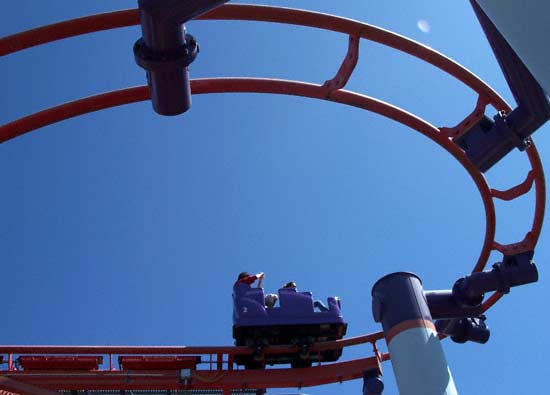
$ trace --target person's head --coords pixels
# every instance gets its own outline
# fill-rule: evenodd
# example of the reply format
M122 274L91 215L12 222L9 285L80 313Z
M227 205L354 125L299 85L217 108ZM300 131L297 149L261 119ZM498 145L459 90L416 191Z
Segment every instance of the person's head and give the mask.
M265 303L265 306L268 308L273 308L276 303L278 299L278 295L274 294L267 294L264 299Z
M298 287L297 286L295 282L290 282L286 283L283 287L284 288L290 288L294 289Z
M250 276L251 275L247 272L242 272L238 275L238 279L236 280L240 280L242 279Z

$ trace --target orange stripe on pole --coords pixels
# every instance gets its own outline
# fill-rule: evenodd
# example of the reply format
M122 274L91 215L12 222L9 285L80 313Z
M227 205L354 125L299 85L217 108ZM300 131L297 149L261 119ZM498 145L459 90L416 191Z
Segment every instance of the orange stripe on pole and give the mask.
M386 341L388 345L394 337L400 333L406 330L414 328L420 328L425 327L423 328L434 330L432 331L437 332L437 331L433 322L429 320L421 319L414 319L410 320L404 321L392 327L386 334Z

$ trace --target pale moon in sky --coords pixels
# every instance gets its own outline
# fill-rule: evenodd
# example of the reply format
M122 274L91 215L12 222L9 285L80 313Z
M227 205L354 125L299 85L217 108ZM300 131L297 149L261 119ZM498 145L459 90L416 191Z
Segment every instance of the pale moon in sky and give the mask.
M419 29L420 30L425 33L429 33L431 29L431 27L429 23L425 20L420 20L418 21L417 22L417 26Z

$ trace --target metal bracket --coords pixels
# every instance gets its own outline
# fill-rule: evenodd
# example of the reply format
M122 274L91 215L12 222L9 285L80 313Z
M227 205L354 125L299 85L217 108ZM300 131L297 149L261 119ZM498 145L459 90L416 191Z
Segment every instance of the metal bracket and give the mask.
M343 88L349 80L357 64L359 56L359 47L360 37L351 35L350 34L348 42L348 48L347 53L336 75L331 79L324 82L323 86L327 91L327 98L332 91Z
M498 199L506 201L510 201L515 199L525 194L531 190L533 186L535 179L535 173L531 169L528 174L525 180L520 184L516 185L516 186L504 191L499 190L491 189L491 196Z
M513 148L517 148L522 151L526 149L530 144L530 140L519 135L511 114L507 114L500 112L495 115L494 122L484 115L471 129L453 141L465 151L468 158L482 173L488 170L510 152Z
M439 130L442 135L448 138L455 139L460 137L475 125L479 121L483 118L486 106L489 104L489 99L483 96L479 96L474 109L466 118L457 125L453 127L440 127Z

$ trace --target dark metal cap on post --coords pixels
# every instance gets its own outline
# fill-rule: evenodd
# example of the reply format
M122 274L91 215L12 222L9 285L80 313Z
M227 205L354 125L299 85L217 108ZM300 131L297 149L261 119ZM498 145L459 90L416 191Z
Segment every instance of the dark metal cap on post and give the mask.
M422 284L420 279L416 274L405 272L397 272L385 276L378 280L374 285L372 289L373 305L372 304L373 315L376 322L381 322L385 333L389 333L390 329L401 323L412 320L420 320L431 321L431 316L422 288Z
M198 46L196 40L190 35L184 34L182 24L227 2L229 0L138 0L142 33L142 38L137 41L134 46L134 53L137 64L147 70L147 80L151 95L154 110L161 115L178 115L188 110L191 105L191 92L188 67L198 54Z
M381 373L379 369L375 368L376 369L370 369L364 372L363 377L363 395L382 395L384 388L384 384L381 377Z
M134 46L134 52L136 63L141 67L145 69L147 73L147 80L150 91L153 107L156 112L162 115L178 115L188 110L191 105L191 92L188 69L187 67L195 58L199 51L197 43L191 35L185 35L185 39L182 45L172 50L167 50L160 52L156 52L150 49L145 43L143 38L138 40Z

